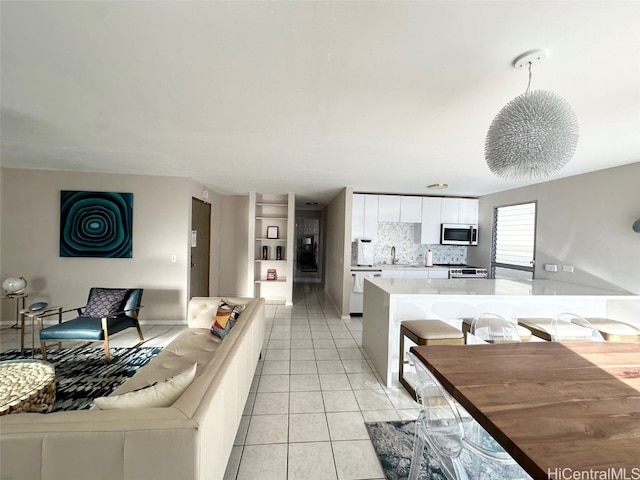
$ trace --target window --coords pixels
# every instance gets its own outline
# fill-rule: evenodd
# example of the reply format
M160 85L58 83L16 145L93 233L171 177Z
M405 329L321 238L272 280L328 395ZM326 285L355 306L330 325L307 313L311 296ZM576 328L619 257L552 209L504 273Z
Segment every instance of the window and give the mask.
M499 207L494 210L494 231L492 261L492 278L527 279L534 279L535 261L536 202L522 204Z

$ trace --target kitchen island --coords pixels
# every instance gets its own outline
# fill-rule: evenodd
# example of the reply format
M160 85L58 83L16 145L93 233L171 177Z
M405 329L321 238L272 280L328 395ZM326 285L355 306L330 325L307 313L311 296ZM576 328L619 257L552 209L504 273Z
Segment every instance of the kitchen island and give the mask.
M511 319L530 317L552 317L566 311L587 317L607 317L607 300L637 300L638 296L623 290L610 290L549 280L535 280L527 281L480 279L419 280L375 277L367 279L364 283L363 346L385 384L389 387L398 385L399 332L401 320L440 319L461 330L462 318L470 318L489 312Z

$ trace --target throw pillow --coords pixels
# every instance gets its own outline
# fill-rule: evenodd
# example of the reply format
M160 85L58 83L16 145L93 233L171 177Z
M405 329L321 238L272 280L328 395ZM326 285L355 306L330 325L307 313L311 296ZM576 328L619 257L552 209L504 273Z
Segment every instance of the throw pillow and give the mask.
M223 339L227 336L237 321L238 318L247 305L242 304L233 304L223 299L219 304L215 318L211 325L210 329L213 334Z
M217 305L213 306L207 307L200 310L194 319L193 318L192 324L197 326L200 328L205 328L211 324L213 319L214 319L217 312L218 306Z
M109 316L115 313L123 310L126 298L130 290L128 289L100 288L92 288L88 301L82 316L87 317L102 317Z
M165 407L171 406L182 394L193 381L196 373L197 364L195 364L187 370L164 381L135 391L115 396L99 397L94 400L94 405L99 409L103 410L133 408L142 408Z

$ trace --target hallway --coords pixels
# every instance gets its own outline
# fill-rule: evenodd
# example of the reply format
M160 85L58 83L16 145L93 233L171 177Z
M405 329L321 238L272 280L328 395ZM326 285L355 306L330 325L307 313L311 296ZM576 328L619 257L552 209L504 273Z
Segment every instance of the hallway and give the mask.
M366 421L416 419L419 407L402 388L383 388L361 348L362 338L362 318L343 320L338 316L333 305L319 285L307 283L294 284L294 307L267 305L264 358L259 364L226 474L225 479L250 480L258 478L262 480L367 479L383 479L384 475L370 441L365 425Z

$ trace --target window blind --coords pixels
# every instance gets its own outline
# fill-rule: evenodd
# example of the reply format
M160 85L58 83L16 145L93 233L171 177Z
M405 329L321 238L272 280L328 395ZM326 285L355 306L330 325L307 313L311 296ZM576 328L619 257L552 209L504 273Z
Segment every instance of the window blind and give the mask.
M495 253L494 260L495 264L529 267L533 270L534 262L536 210L536 203L527 203L496 208L495 245Z

